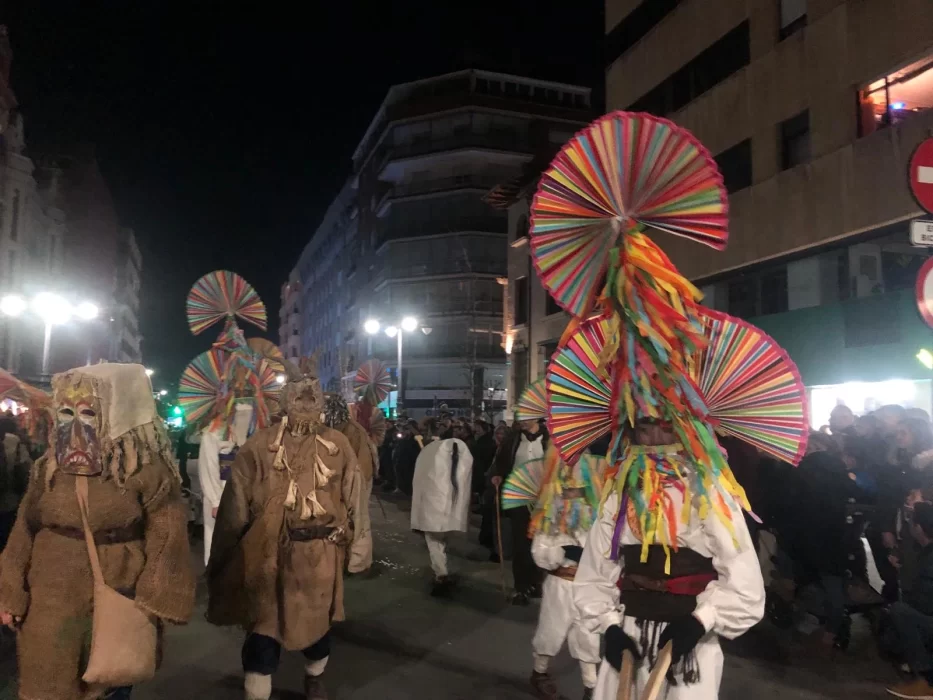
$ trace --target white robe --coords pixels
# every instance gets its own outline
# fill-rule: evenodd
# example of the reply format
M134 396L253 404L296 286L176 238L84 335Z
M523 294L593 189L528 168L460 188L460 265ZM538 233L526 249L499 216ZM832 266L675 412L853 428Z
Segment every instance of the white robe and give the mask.
M417 458L414 474L411 519L411 528L418 531L439 533L457 531L466 532L468 527L470 500L471 494L472 456L466 444L458 439L451 438L432 442L426 445ZM451 480L452 460L452 448L455 443L458 447L458 462L456 478L457 492L455 496Z
M529 440L523 432L520 439L513 464L513 468L519 466L533 459L542 459L544 456L543 435L539 433L535 440Z
M764 613L765 592L758 560L741 511L733 502L731 508L737 546L729 532L712 511L702 521L696 508L692 509L689 523L678 523L678 544L711 559L718 576L698 597L694 614L708 632L695 649L701 679L697 684L663 687L659 697L669 700L717 700L722 672L723 658L717 637L736 638L760 621ZM638 643L639 631L634 619L626 616L620 603L617 582L624 568L624 561L612 561L609 557L619 502L614 494L605 504L600 518L590 531L574 583L574 599L585 627L591 631L602 633L611 625L621 625L624 631ZM593 700L616 700L619 674L607 663L603 662ZM635 697L640 697L651 670L645 661L636 670ZM679 514L683 500L678 490L671 488L669 492L673 502L673 512ZM640 542L626 524L620 544L636 544Z
M596 664L600 663L599 634L582 626L573 598L573 583L557 576L546 575L543 586L543 593L537 628L532 641L533 652L537 655L555 657L566 640L572 658L585 663ZM573 534L550 535L539 533L534 536L531 548L532 557L538 566L547 571L552 571L560 567L576 566L576 562L566 558L563 546L568 545L584 546L587 533L581 530Z
M239 445L244 444L248 436L248 431L253 409L248 404L238 403L235 408L236 412L232 429L230 433L231 440L221 440L218 433L206 429L202 432L197 463L198 475L202 498L202 510L204 534L204 558L206 567L209 560L215 523L214 510L219 507L225 484L221 479L220 454L229 454Z

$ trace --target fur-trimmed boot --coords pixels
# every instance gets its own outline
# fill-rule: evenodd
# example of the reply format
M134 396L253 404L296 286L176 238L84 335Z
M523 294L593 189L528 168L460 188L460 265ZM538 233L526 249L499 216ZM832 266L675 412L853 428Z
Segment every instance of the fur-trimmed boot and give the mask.
M269 700L271 694L272 686L271 675L267 675L251 672L247 672L245 675L244 687L246 700Z

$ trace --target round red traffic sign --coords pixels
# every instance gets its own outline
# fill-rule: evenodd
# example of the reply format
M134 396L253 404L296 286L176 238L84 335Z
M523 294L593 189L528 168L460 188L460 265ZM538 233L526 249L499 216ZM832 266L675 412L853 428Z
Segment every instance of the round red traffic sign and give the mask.
M909 168L909 181L911 192L920 206L927 211L933 213L933 138L928 138L917 147L911 158Z
M918 308L920 314L927 324L933 327L933 256L923 264L918 274L915 291Z

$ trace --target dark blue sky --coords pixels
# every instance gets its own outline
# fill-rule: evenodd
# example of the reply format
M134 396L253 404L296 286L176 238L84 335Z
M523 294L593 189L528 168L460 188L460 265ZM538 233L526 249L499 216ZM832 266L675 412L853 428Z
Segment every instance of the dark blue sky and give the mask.
M135 228L144 252L142 327L146 360L167 377L176 377L188 361L209 345L209 339L190 336L184 320L184 298L194 279L213 269L226 268L239 272L258 289L270 312L270 338L277 340L278 288L349 171L352 152L390 85L472 65L602 87L602 0L508 0L449 3L427 0L384 2L357 0L304 4L310 11L274 11L297 3L249 3L247 11L230 2L100 2L93 0L1 0L0 21L8 24L15 54L13 84L27 122L27 141L34 152L75 141L93 142L125 225Z

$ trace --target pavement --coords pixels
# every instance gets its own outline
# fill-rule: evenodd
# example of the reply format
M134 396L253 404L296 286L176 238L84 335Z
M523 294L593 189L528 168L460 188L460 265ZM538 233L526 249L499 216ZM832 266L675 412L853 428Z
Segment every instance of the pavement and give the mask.
M488 552L475 543L476 531L451 539L451 568L463 578L450 599L432 599L428 594L431 577L424 539L410 531L407 503L382 496L385 515L375 499L371 503L375 557L379 574L374 578L349 577L345 590L347 621L334 627L334 648L325 677L332 700L532 700L528 685L531 666L530 644L538 611L536 603L524 609L506 604L498 565L487 562ZM725 700L785 698L859 700L886 697L883 687L899 680L891 667L878 659L864 624L856 620L850 650L833 655L822 651L795 632L783 632L763 623L737 641L725 643L726 661L720 697ZM190 625L168 629L163 667L154 680L135 689L133 700L216 700L243 697L239 655L244 633L234 629L213 627L204 620L206 591L202 581L198 590L198 606ZM273 699L302 700L303 659L299 653L288 653L275 676ZM583 695L576 664L564 650L551 666L563 697L576 700ZM9 645L0 645L0 698L12 700L15 696L3 693L4 679L14 674ZM200 540L192 543L201 569Z

